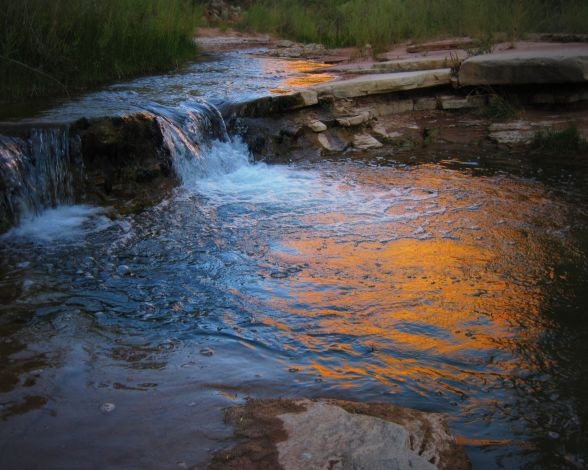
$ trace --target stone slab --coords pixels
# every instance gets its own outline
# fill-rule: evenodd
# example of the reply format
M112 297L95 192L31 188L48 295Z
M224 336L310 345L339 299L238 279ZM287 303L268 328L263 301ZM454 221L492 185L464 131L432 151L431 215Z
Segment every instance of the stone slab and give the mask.
M318 402L307 402L305 412L284 414L279 416L288 435L288 439L277 444L280 465L286 470L298 470L302 468L327 469L353 469L357 468L377 470L400 470L404 469L425 470L435 470L436 466L410 448L410 437L406 429L398 424L369 416L351 414L337 406Z
M402 91L411 90L441 86L448 86L451 82L451 77L450 68L427 71L417 71L382 74L366 75L347 80L331 82L312 87L319 97L332 95L336 98L350 98Z
M393 60L389 60L378 62L341 65L327 69L330 72L338 72L358 74L363 74L386 73L411 71L432 70L452 67L454 61L460 59L455 59L448 55L429 57L419 57ZM325 70L317 69L317 72Z
M332 470L360 469L383 470L419 469L460 470L470 469L471 465L463 448L450 433L444 415L400 407L384 403L367 403L328 399L309 400L271 399L258 400L250 399L242 406L231 407L225 412L226 422L235 426L235 433L239 440L236 446L216 453L208 469L215 470L254 468L281 468L287 470L309 469Z
M588 47L571 47L567 48L544 50L516 50L470 57L462 63L459 72L459 85L464 86L512 85L529 84L576 83L582 83L588 81Z

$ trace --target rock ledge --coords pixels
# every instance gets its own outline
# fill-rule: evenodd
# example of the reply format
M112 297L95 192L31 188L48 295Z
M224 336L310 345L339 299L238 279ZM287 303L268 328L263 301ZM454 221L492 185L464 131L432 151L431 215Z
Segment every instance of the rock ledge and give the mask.
M250 400L243 406L231 408L227 411L227 420L236 427L236 435L244 438L232 449L218 453L208 469L265 468L280 468L287 470L305 468L337 470L342 469L385 469L389 470L409 468L420 469L469 469L470 464L463 449L449 432L442 414L423 412L382 403L361 403L338 400L298 400L271 399L267 400Z

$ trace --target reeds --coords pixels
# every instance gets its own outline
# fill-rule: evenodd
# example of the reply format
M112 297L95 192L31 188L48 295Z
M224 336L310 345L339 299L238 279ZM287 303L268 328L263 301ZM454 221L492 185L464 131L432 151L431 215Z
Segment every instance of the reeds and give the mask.
M273 33L301 41L322 43L329 46L363 46L369 43L376 50L404 40L430 39L451 35L487 36L494 33L503 33L509 39L516 39L525 33L537 32L588 33L588 1L584 0L336 0L260 0L248 9L243 20L243 28Z
M197 54L193 38L201 11L189 0L0 0L0 101L13 101L47 94L62 93L142 73L169 69Z

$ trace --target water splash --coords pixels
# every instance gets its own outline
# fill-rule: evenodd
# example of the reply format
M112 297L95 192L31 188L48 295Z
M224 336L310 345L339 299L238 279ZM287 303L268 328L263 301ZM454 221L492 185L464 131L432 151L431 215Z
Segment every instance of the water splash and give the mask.
M36 216L29 215L23 218L20 224L7 232L0 239L5 240L20 240L47 243L58 241L74 240L89 233L101 231L113 224L104 214L104 209L87 205L63 205L55 208L48 209Z
M230 173L249 163L249 153L245 144L237 137L229 138L224 121L217 108L206 102L185 104L175 109L159 107L150 107L150 111L155 112L156 119L161 129L165 146L170 152L172 156L174 169L184 187L188 187L203 178Z
M70 151L70 137L68 128L43 128L32 130L28 139L14 137L0 136L0 180L3 191L2 211L12 224L18 224L22 219L38 215L45 209L55 207L60 204L70 204L74 202L74 182L77 171L73 168L80 168L82 163L79 153Z

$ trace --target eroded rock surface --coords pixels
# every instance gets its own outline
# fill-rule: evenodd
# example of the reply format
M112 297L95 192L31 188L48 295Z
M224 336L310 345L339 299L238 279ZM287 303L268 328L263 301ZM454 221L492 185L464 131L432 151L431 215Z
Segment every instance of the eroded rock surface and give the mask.
M233 449L218 453L211 464L209 469L264 468L281 468L286 470L311 469L339 470L350 469L390 470L411 468L418 469L468 469L470 465L464 450L450 433L442 415L434 413L427 413L380 403L360 403L337 400L250 400L246 405L228 410L227 418L236 428L236 433L245 438Z

